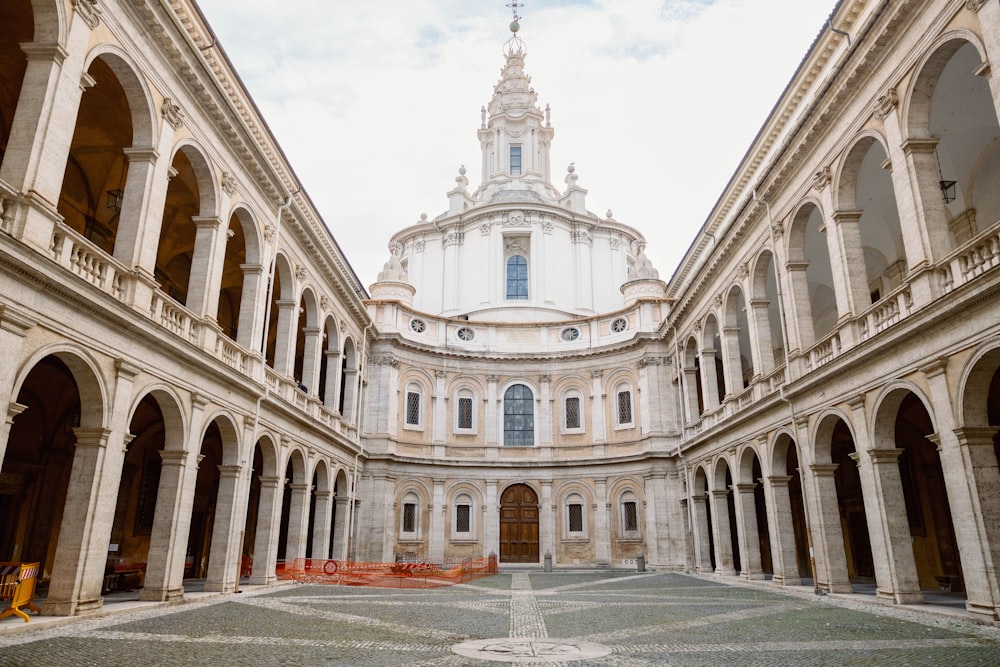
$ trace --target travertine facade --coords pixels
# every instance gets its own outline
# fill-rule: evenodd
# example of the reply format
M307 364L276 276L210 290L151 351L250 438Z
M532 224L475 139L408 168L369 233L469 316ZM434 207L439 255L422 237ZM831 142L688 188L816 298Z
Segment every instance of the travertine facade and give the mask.
M1000 622L1000 154L1000 84L991 67L1000 59L1000 1L839 2L669 283L647 262L640 230L587 211L581 173L552 182L550 111L538 107L519 40L508 42L504 71L480 120L481 184L474 190L462 169L443 213L394 234L385 268L367 295L295 179L197 11L188 1L13 0L0 6L0 21L17 35L0 46L0 220L0 395L9 407L0 435L0 559L43 561L47 613L82 614L100 608L106 567L145 571L144 599L182 596L183 576L203 577L209 589L231 591L241 570L268 582L280 558L461 560L494 552L506 563L623 567L642 554L650 565L848 591L872 582L886 604L922 601L927 591L947 591L983 621Z

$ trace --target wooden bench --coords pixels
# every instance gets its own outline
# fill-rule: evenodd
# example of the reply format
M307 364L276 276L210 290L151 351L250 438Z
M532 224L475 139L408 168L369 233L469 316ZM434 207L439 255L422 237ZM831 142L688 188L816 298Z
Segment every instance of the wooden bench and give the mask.
M115 591L130 591L142 587L143 579L147 563L108 563L105 570L104 585L102 593L109 593Z
M40 613L41 609L32 603L34 595L37 577L40 566L39 562L31 563L0 562L0 603L6 603L7 607L0 610L0 619L12 615L22 617L25 622L29 622L29 615L20 608L27 606L34 613Z

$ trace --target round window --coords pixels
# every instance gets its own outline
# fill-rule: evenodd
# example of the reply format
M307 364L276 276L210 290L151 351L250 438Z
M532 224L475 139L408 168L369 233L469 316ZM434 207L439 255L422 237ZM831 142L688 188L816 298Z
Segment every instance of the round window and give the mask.
M617 333L623 332L628 328L628 324L626 318L617 318L612 322L610 327L612 332Z
M475 331L468 327L463 327L458 330L456 335L459 339L463 341L472 341L475 337Z
M426 324L423 320L419 319L411 319L409 324L410 328L413 332L419 333L423 333L426 329Z
M573 327L569 327L562 330L561 334L561 338L565 341L577 341L580 337L580 329Z

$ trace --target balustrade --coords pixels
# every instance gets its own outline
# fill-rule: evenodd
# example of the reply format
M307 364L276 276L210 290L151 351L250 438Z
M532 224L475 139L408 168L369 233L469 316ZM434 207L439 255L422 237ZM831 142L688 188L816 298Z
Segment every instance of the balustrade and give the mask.
M64 225L57 225L53 233L49 248L52 257L55 262L117 300L123 300L123 276L128 274L128 270L81 235Z
M949 257L944 260L938 270L938 274L943 292L948 293L973 280L988 271L1000 265L1000 222L960 247Z

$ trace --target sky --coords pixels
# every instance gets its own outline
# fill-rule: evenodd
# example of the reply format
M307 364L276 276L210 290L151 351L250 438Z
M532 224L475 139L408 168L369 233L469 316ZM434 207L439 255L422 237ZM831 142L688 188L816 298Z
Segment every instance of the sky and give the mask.
M205 16L315 205L366 289L386 262L390 236L427 214L432 219L447 209L446 192L454 187L459 165L467 166L471 191L481 183L480 112L498 82L512 14L508 0L197 0ZM586 208L602 217L610 210L618 221L638 229L648 239L646 252L664 280L671 276L768 115L835 6L835 0L526 0L520 9L520 36L527 46L526 67L542 109L548 103L555 135L551 149L553 185L563 190L566 166L574 162L580 186L589 190Z

